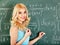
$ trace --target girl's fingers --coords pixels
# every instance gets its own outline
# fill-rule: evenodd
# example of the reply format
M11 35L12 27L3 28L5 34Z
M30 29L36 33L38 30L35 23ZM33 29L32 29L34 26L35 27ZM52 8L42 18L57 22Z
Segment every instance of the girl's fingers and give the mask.
M45 35L45 33L43 32L39 33L42 35Z
M30 29L27 29L27 32L30 32Z

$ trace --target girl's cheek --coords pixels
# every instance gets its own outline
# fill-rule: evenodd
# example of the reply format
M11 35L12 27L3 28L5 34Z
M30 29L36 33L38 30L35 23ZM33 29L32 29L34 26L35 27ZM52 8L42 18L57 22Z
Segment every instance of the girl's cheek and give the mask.
M21 15L18 16L21 17Z
M27 17L27 14L24 15Z

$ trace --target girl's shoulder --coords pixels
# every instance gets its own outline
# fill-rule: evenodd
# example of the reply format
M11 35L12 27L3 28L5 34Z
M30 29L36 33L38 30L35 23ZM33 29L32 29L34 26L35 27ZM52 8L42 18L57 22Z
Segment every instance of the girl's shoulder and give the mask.
M13 34L17 34L18 30L19 29L15 26L11 26L10 29L10 35Z

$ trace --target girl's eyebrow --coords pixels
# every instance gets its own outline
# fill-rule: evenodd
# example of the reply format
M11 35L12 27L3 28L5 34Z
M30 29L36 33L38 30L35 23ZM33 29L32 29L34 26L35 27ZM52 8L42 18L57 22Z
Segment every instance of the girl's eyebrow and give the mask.
M23 11L26 12L26 11L27 10Z

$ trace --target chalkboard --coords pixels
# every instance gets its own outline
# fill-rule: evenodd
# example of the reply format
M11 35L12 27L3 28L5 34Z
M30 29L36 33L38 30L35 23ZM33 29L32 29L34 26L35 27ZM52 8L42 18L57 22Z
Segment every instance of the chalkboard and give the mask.
M45 32L46 34L38 41L33 45L60 45L60 0L0 0L0 45L10 45L10 34L9 33L10 29L9 31L10 27L10 20L12 15L13 7L18 3L22 3L26 5L28 9L29 13L29 15L31 18L31 20L29 24L28 28L30 28L32 32L31 38L29 39L32 39L36 37L38 32L41 31Z

